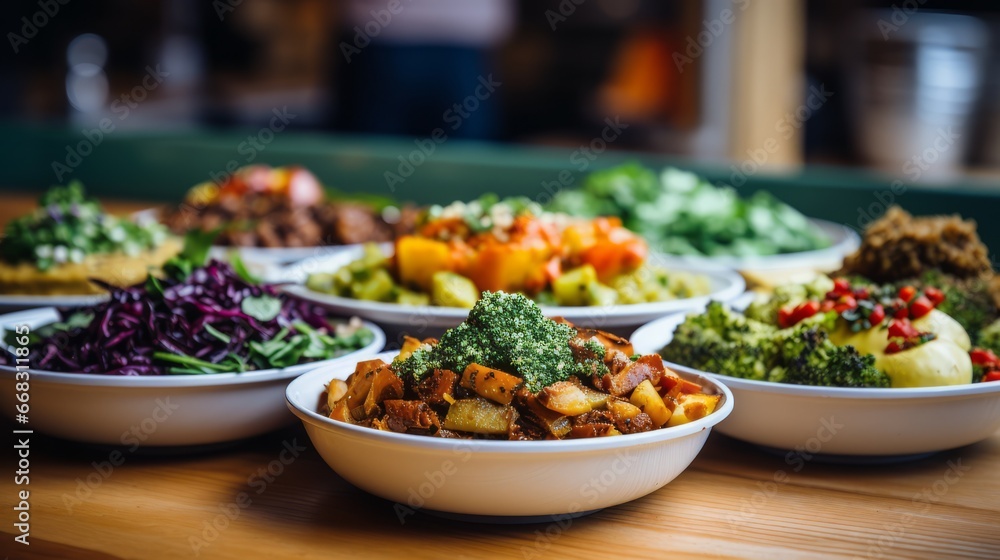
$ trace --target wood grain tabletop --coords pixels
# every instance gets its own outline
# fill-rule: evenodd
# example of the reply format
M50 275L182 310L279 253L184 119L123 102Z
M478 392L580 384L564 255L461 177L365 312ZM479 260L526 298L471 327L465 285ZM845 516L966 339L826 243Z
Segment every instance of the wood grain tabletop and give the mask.
M0 553L15 558L131 559L166 558L507 558L532 559L599 557L670 558L704 557L999 558L1000 552L1000 434L978 444L902 464L869 466L828 465L813 461L792 462L715 433L691 467L663 489L638 500L574 520L528 525L488 525L447 520L419 511L401 521L391 503L359 491L331 471L313 449L303 429L294 426L274 434L209 451L163 453L125 452L122 460L110 450L33 435L31 453L31 545L14 544L11 523L5 523ZM15 491L12 476L0 478L0 495L10 504ZM6 470L13 473L13 453L7 453Z
M798 558L1000 558L1000 432L984 442L905 463L867 466L826 464L815 460L789 460L715 433L693 464L669 485L641 499L574 520L526 525L489 525L441 519L423 511L399 520L392 504L355 489L327 467L289 413L290 428L265 436L217 448L166 452L139 449L134 452L77 444L32 434L30 457L30 546L14 543L14 520L16 455L7 447L0 487L4 511L0 557L49 559L268 558L516 558L525 560L593 557L676 558L701 557ZM31 208L34 196L1 194L0 223ZM108 204L113 211L127 212L149 206L135 202ZM4 421L7 434L16 427Z

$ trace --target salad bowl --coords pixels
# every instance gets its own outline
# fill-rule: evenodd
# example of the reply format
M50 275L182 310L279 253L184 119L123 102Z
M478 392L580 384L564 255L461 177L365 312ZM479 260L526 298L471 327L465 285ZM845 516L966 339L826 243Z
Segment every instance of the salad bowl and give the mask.
M356 368L354 363L342 362L314 370L295 379L286 389L287 406L303 423L313 445L336 474L371 494L397 502L395 509L401 520L421 509L449 514L487 516L497 521L536 522L551 516L571 517L634 500L665 486L685 470L701 449L713 426L727 417L733 410L733 396L723 384L707 376L692 374L684 376L704 386L706 392L723 395L717 409L705 417L683 425L634 434L587 439L544 441L513 441L450 439L381 431L337 421L318 413L330 379L346 379ZM397 353L389 351L376 357L390 361Z
M849 388L795 385L745 379L700 371L677 364L667 363L668 367L682 373L703 375L725 383L740 403L732 415L718 426L719 433L754 444L803 457L821 455L831 459L841 456L872 460L919 456L976 443L992 436L1000 426L1000 383L992 382L936 387L900 388ZM657 353L672 340L674 331L686 319L682 314L656 320L635 331L630 339L637 353Z
M287 282L283 290L291 295L328 308L338 313L358 316L385 325L390 332L402 331L423 337L439 335L445 329L457 326L468 317L468 309L436 306L413 306L355 299L313 291L303 284L310 273L336 270L360 258L365 250L362 246L354 246L336 253L303 260L266 277L269 282ZM689 263L670 256L655 254L650 257L650 262L670 270L703 275L709 279L712 291L704 296L647 303L600 306L540 306L547 317L561 317L580 326L620 333L626 333L651 320L672 313L692 310L704 306L709 300L729 301L743 294L746 286L742 277L731 269L708 263ZM392 253L392 244L386 244L379 247L387 254Z
M351 363L380 351L385 343L384 332L375 325L365 322L364 326L374 334L372 342L364 347L334 359L301 364L285 368L233 373L218 373L195 375L126 376L57 372L28 369L26 375L14 367L0 365L0 404L5 415L13 418L18 393L17 382L25 382L29 399L28 422L23 428L74 441L126 447L187 446L221 443L256 436L282 427L295 420L281 405L281 396L289 380L309 370L339 363ZM57 320L59 316L53 307L0 315L0 337L20 325L26 325L32 330Z

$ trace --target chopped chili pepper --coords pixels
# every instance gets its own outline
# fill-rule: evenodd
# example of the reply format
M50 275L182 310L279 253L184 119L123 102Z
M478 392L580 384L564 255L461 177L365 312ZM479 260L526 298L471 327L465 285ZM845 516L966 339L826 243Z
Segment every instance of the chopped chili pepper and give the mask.
M969 354L973 364L981 366L1000 364L1000 358L991 350L979 348L972 349Z
M945 295L940 289L932 287L927 287L924 292L927 297L934 305L936 307L942 303L945 299Z
M778 320L780 328L787 328L792 326L807 318L814 316L820 311L820 302L811 300L802 303L795 307L787 306L779 309L778 316Z
M927 315L934 309L934 304L925 295L920 295L911 302L909 309L910 316L914 319L918 319Z
M850 284L848 280L843 278L839 278L834 280L834 287L832 292L839 296L848 294L851 292L851 288Z
M898 319L891 322L888 328L888 334L889 338L912 338L918 336L920 334L907 319Z
M913 296L917 295L917 289L912 286L904 286L899 289L899 299L909 303Z
M868 316L868 320L871 326L873 327L882 323L886 316L884 308L881 304L876 304Z
M834 308L839 314L847 310L852 309L858 306L857 300L853 296L849 295L844 295L839 298Z

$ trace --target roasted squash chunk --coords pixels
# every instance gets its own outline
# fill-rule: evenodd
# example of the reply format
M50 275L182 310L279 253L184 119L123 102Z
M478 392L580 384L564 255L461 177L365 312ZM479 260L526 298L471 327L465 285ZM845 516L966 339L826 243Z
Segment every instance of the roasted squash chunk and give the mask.
M461 386L471 390L483 397L504 405L510 404L518 387L522 384L522 378L494 369L473 363L468 366L464 371L460 382Z

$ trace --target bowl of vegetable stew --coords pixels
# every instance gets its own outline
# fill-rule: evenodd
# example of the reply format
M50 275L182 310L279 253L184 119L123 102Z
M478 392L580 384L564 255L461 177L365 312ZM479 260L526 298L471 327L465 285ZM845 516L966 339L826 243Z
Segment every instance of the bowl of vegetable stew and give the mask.
M664 367L658 356L634 356L629 342L613 335L545 318L537 307L522 295L487 292L471 312L468 320L439 339L407 339L399 353L385 353L353 365L345 363L317 369L294 380L285 392L288 406L302 421L316 449L335 472L364 491L397 502L396 511L402 517L422 508L450 514L501 517L506 521L539 521L538 516L571 516L621 504L658 490L679 475L700 451L713 426L728 416L734 407L731 393L720 383L699 375L678 375Z

